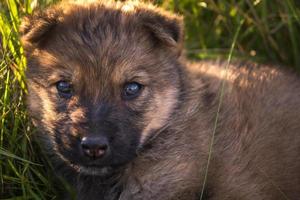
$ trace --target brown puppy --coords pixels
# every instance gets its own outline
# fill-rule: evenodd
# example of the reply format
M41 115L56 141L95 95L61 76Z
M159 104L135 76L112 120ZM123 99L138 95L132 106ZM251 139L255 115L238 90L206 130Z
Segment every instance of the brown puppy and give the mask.
M203 62L192 64L184 63L181 56L183 37L182 22L179 16L172 15L152 6L134 2L116 3L98 3L69 3L56 5L25 19L21 28L22 41L28 61L28 103L30 114L39 131L38 136L59 172L76 188L78 199L96 200L195 200L199 198L204 183L210 145L214 129L220 98L221 84L225 83L224 94L211 155L205 191L209 199L218 200L258 200L299 199L300 192L300 78L280 69L246 63L233 65L226 69L222 63Z

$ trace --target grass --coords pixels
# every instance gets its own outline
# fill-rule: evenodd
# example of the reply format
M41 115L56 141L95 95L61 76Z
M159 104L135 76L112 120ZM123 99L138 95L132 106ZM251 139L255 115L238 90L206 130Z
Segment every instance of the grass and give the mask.
M235 0L157 0L154 2L167 9L180 13L185 16L186 32L186 40L187 56L196 59L206 59L225 58L234 54L234 59L249 59L262 62L280 63L300 71L300 2L296 0L243 0L239 1ZM50 166L44 156L40 154L39 146L32 139L34 131L27 114L24 101L26 90L24 71L26 67L26 61L23 55L23 51L20 45L18 34L18 29L22 16L32 12L32 7L43 7L54 1L50 0L37 1L33 0L0 0L0 199L58 199L58 195ZM234 36L239 26L240 28L239 36L235 41L236 48L232 49ZM240 20L245 22L240 26Z
M225 87L225 81L227 77L227 71L233 56L233 52L235 48L237 40L239 36L241 28L244 23L244 20L242 20L241 19L240 24L237 28L236 32L234 36L230 50L225 68L226 72L224 76L224 79L222 79L222 83L220 88L218 98L219 100L213 128L212 137L209 146L209 151L206 168L205 170L205 174L201 191L200 200L204 199L203 198L206 185L207 181L208 172L212 156L214 143L215 135L217 130L219 118L219 113L220 113L223 102L224 91Z
M241 34L237 42L236 57L256 60L260 62L267 62L282 63L300 70L300 59L299 55L300 41L300 23L299 19L300 13L300 2L295 0L273 0L272 2L267 0L243 0L239 1L235 0L207 0L203 1L195 0L175 0L161 2L162 6L183 14L185 16L186 32L186 44L189 56L202 59L209 58L227 57L236 29L239 25L240 19L245 19L245 23L241 29Z
M25 107L24 98L26 92L24 72L26 65L26 61L23 55L23 51L20 45L18 34L18 27L20 23L20 17L31 12L29 1L21 3L14 1L0 2L1 13L0 11L0 30L1 34L0 63L0 199L51 199L56 196L54 189L51 185L51 179L49 175L49 170L44 168L40 156L36 154L38 147L31 139L34 132L27 115Z

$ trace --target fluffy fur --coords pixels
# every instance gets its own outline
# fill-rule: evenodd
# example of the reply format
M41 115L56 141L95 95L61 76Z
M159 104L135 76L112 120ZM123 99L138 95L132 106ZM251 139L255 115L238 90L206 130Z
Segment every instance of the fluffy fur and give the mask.
M277 67L260 66L250 63L234 63L226 71L222 62L209 62L187 63L182 56L183 37L182 18L166 12L151 5L134 2L118 2L72 3L68 2L56 5L25 18L21 29L22 41L28 61L28 107L34 123L39 131L37 137L42 143L57 169L77 190L77 199L100 200L195 200L199 198L203 184L215 119L217 114L221 85L225 81L223 101L219 116L205 191L206 199L217 200L250 199L260 200L297 199L300 195L300 125L299 121L300 107L300 81L298 76ZM112 151L111 155L92 162L82 154L79 143L82 138L90 135L100 135L109 139ZM133 81L141 83L144 87L139 97L130 101L120 98L124 84ZM71 81L74 90L71 99L60 98L54 84L61 80Z

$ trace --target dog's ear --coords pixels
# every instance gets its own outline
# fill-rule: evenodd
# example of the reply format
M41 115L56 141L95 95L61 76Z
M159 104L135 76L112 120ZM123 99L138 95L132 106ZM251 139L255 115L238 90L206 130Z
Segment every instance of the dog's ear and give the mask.
M21 24L20 29L20 33L22 44L25 48L39 47L40 46L46 41L47 37L49 37L52 31L58 23L59 19L59 13L57 10L53 9L48 9L45 11L36 11L33 15L24 17Z
M183 21L182 17L163 11L159 10L156 9L155 11L151 11L145 10L143 14L142 15L142 23L145 28L149 31L152 36L156 41L172 50L172 51L178 55L180 55L183 47L184 34L183 27Z

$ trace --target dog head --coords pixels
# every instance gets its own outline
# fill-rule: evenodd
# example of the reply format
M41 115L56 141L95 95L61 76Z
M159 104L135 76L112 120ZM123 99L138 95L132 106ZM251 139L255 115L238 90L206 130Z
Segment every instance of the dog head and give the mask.
M179 58L182 48L183 37L182 22L179 16L172 15L153 6L140 3L131 2L85 3L62 3L42 11L36 12L31 16L25 18L21 27L21 39L28 62L27 77L28 93L28 105L31 116L40 133L39 135L48 149L60 158L83 173L103 175L110 170L124 165L134 159L138 148L143 146L148 140L167 125L170 118L178 106L181 87Z

